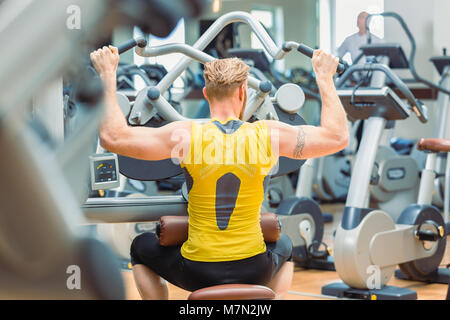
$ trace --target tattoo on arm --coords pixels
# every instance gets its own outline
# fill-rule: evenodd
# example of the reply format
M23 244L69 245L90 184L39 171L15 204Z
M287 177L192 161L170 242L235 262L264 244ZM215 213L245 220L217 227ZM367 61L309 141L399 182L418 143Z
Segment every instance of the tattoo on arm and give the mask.
M304 130L302 128L298 128L297 141L296 145L294 149L293 154L294 158L298 159L302 157L303 147L304 149L306 135L305 134Z

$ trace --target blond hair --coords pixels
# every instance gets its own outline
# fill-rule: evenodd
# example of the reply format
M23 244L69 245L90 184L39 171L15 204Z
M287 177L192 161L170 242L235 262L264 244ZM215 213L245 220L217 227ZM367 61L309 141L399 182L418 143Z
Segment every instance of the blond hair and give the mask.
M212 100L216 99L220 100L229 96L241 85L247 80L249 73L250 67L245 64L240 58L228 58L226 59L222 59L214 60L205 64L204 69L205 87L208 98Z

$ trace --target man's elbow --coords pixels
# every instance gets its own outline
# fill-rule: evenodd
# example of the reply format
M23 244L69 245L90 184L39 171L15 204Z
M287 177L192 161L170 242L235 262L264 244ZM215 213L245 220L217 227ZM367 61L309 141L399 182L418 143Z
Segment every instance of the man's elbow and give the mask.
M338 135L337 140L336 138L336 143L339 150L340 151L347 148L349 144L349 136L348 132L345 132L345 133Z
M113 134L106 132L99 131L99 141L102 148L110 152L117 153L120 148L121 140L119 135L117 134Z
M99 140L101 147L108 151L112 151L114 144L114 137L110 137L112 136L106 133L99 132Z
M331 136L330 137L330 152L331 150L333 154L347 148L349 144L349 136L348 132L338 132L340 133L335 133Z

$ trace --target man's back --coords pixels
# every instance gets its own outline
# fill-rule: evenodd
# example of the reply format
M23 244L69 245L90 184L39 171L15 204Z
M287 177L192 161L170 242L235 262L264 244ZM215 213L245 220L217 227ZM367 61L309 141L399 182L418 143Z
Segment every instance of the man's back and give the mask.
M180 251L185 258L196 261L227 261L243 259L262 253L266 250L259 222L261 205L264 197L264 186L268 181L267 176L272 168L277 163L278 157L272 152L268 128L265 122L248 123L235 119L229 119L226 123L215 119L203 124L192 123L190 148L181 164L185 173L189 194L189 238Z

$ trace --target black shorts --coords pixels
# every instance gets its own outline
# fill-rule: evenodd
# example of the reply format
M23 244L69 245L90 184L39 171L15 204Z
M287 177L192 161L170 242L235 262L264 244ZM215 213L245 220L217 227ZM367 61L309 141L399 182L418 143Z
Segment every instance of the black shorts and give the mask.
M287 235L281 234L280 239L276 242L266 243L267 251L252 257L240 260L220 262L201 262L189 260L183 257L180 251L182 245L166 247L160 245L154 233L143 233L135 238L131 246L130 252L132 265L143 264L172 284L189 291L194 291L206 287L223 284L248 284L267 285L284 263L292 260L292 243L290 239Z

